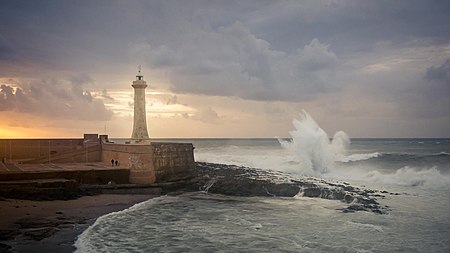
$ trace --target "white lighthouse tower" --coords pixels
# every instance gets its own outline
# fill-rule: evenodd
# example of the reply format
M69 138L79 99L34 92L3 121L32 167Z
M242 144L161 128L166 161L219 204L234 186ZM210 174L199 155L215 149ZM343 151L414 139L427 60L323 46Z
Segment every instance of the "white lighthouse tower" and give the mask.
M134 80L132 86L134 89L134 117L133 130L130 142L132 144L150 144L150 141L147 129L146 116L145 90L147 86L146 81L143 80L143 76L141 73L141 68L139 65L139 70L135 82Z

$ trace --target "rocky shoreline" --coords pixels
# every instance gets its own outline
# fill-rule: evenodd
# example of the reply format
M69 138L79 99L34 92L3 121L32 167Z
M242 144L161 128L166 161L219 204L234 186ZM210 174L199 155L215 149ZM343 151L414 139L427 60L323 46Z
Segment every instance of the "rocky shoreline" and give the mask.
M2 215L0 234L0 252L10 252L16 250L23 252L33 251L33 249L55 249L54 252L70 252L74 250L73 244L79 234L98 217L107 213L124 209L134 204L162 194L181 194L185 192L200 191L217 194L239 196L290 197L301 197L320 198L340 201L346 203L348 207L338 210L347 213L361 211L372 212L376 214L387 214L390 210L388 206L382 206L378 200L384 198L388 195L399 195L395 193L354 187L345 182L337 183L310 177L296 177L285 173L231 165L197 162L195 167L184 175L178 175L177 180L169 182L147 185L103 185L73 188L69 191L47 190L41 192L46 196L41 196L40 191L34 190L28 196L25 191L17 195L29 200L0 199L0 208ZM54 191L56 194L47 194Z
M321 198L341 201L347 203L347 207L341 210L343 212L368 211L378 214L386 214L390 209L386 206L382 206L378 201L379 198L384 198L388 195L398 195L398 193L390 193L385 191L381 191L361 188L352 186L347 183L335 183L320 179L308 177L298 178L285 173L231 165L204 163L198 162L194 172L194 177L189 181L185 182L186 185L194 186L198 190L220 194L238 196L256 196L279 197L292 197L296 196L303 197Z
M136 204L158 196L160 194L100 194L100 195L80 197L76 199L66 200L37 201L31 200L4 199L0 200L0 213L2 214L0 218L0 253L19 252L47 252L60 253L72 252L75 250L74 243L78 236L100 216L128 208Z

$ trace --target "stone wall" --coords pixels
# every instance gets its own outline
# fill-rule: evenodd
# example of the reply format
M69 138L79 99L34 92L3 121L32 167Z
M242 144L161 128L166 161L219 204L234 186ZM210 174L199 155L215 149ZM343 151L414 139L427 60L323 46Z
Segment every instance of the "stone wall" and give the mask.
M78 150L83 149L83 139L78 139L0 139L0 158L5 158L8 160L20 160L35 159L41 157L46 157L60 153L69 151L74 150Z
M152 161L153 150L152 146L148 145L117 144L111 143L102 143L102 162L109 163L113 160L119 161L119 166L125 168L130 168L130 177L129 179L130 183L141 184L149 183L153 183L156 181L155 172Z
M95 162L99 162L101 158L101 148L98 139L86 141L83 139L0 139L0 159L5 159L6 162L41 163L74 163Z
M156 181L159 182L167 182L180 180L190 176L190 172L192 168L194 168L195 164L193 152L194 147L192 143L172 143L156 142L152 142L153 150L153 164L155 169Z
M74 171L76 170L56 171L34 172L20 172L0 173L0 181L28 180L45 179L53 179L57 178L62 179L72 179L76 181L81 184L106 184L110 181L114 181L118 184L125 184L129 183L128 179L129 175L129 169L98 169L94 170L82 170Z
M116 144L104 143L102 146L102 161L109 164L111 160L115 160L119 161L121 167L130 168L130 182L139 184L143 183L166 182L175 181L186 178L191 170L195 165L193 153L193 145L190 143L174 143L152 142L151 145L121 144Z

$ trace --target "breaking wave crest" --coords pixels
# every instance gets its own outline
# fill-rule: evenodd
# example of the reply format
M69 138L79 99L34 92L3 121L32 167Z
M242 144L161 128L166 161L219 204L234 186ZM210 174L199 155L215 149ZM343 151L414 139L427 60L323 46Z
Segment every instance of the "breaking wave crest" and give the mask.
M442 187L450 185L450 176L442 174L439 168L447 168L446 162L448 158L448 153L443 152L436 154L423 154L383 153L379 152L365 153L347 154L347 148L350 143L349 137L344 132L340 131L336 133L331 141L326 133L312 118L307 112L303 110L300 115L300 119L294 119L293 124L295 128L290 134L293 141L278 140L283 148L293 155L296 163L292 163L297 169L289 172L308 176L344 179L354 179L377 183L405 186L418 186L430 188ZM390 173L386 171L381 172L373 168L366 168L365 166L369 160L374 162L370 163L383 167L384 162L393 163L406 162L414 166L404 166L394 172ZM347 172L347 166L337 166L336 162L343 164L355 163L358 167ZM414 164L439 164L439 167L435 166L430 166L426 168L415 167Z
M160 197L154 198L134 205L130 208L115 212L109 213L100 217L90 226L81 234L78 237L74 244L76 248L75 253L93 253L98 252L98 249L104 248L105 242L101 235L102 235L104 225L116 224L118 219L125 218L130 220L135 218L132 212L139 210L144 210L150 206L164 204L178 201L180 199L178 197L168 196L162 196ZM130 242L134 239L130 238Z
M368 160L374 158L382 156L383 154L379 152L376 152L372 153L361 153L339 156L336 157L336 161L341 162L351 162Z
M428 188L439 188L446 187L450 185L450 177L447 175L442 175L440 171L435 167L430 168L426 169L414 168L406 166L395 171L395 173L382 173L376 170L370 171L365 175L363 179L373 182L377 183L395 185L406 186L411 186L415 187L418 186Z
M350 140L346 133L342 131L337 132L331 141L326 133L304 109L300 114L300 119L293 119L294 130L290 132L292 138L292 142L279 139L281 146L295 155L300 166L301 174L312 176L319 176L324 173L327 173L334 168L334 162L338 159L336 158L345 156L346 148L350 144Z

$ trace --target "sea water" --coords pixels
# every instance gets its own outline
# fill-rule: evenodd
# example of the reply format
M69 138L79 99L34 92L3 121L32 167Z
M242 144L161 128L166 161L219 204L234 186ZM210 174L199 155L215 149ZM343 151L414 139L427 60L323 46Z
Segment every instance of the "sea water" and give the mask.
M168 140L173 141L193 142L195 149L195 157L197 161L239 165L289 173L293 177L304 175L319 177L332 181L347 182L356 186L393 193L378 199L380 204L389 208L389 213L383 215L367 212L344 213L340 209L347 205L341 201L299 197L290 198L268 197L235 197L211 194L203 192L186 193L178 196L162 196L136 205L128 209L101 217L80 236L75 244L79 252L450 252L450 139L350 139L342 132L337 132L332 141L305 111L294 123L294 128L289 139L210 139Z

